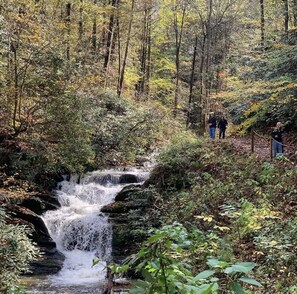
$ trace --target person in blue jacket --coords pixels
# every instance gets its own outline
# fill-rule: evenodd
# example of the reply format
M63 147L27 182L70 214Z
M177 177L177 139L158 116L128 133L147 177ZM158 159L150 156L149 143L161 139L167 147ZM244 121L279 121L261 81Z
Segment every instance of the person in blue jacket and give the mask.
M215 139L215 135L216 127L217 123L216 118L214 114L214 112L211 112L209 116L208 122L209 130L209 134L211 139Z
M275 157L283 154L284 150L283 145L283 132L282 124L281 122L277 122L276 125L271 134L272 140L272 145L273 157Z

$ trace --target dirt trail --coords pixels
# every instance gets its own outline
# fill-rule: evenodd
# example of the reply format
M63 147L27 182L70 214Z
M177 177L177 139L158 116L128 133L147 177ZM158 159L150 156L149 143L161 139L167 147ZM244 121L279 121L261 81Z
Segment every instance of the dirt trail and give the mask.
M270 160L271 157L270 152L271 154L270 147L270 140L269 138L261 137L255 137L254 142L254 155L265 159ZM249 153L252 153L252 140L251 136L239 137L232 136L228 138L225 139L235 146L236 149L239 150ZM297 144L293 143L289 141L287 146L285 142L284 153L284 155L292 161L296 163L297 163Z

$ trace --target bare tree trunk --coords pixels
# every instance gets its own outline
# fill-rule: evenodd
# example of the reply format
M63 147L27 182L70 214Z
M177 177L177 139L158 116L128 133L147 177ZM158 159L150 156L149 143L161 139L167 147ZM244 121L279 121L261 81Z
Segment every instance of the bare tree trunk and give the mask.
M293 23L296 28L297 26L297 0L293 0Z
M193 89L194 85L195 68L197 52L198 40L198 35L196 35L195 40L193 55L192 61L191 76L190 82L188 106L187 113L186 127L188 127L191 121L190 119L192 112Z
M289 5L288 0L283 0L284 4L284 27L286 36L288 37L289 23Z
M112 52L111 48L113 47L113 43L114 29L116 22L116 17L115 10L119 3L119 0L112 0L111 2L112 8L113 6L113 11L110 16L109 21L109 25L106 42L106 50L104 60L104 69L106 70L107 67L110 60L110 56Z
M81 5L79 9L79 15L78 30L78 37L80 42L82 42L83 34L83 6L82 8L83 4L83 0L80 0Z
M132 25L134 13L134 8L135 0L132 0L131 5L131 16L128 29L127 41L126 44L124 56L123 63L121 70L121 72L119 82L118 93L117 93L119 97L121 96L123 85L125 70L128 54L129 46L130 42Z
M118 37L117 41L118 40L117 44L118 50L118 71L117 88L117 93L119 90L120 79L121 73L121 58L122 60L121 53L121 38L120 31L119 18L117 18L117 33Z
M199 126L198 133L202 135L205 128L205 121L203 116L202 118L202 112L204 101L203 97L205 81L205 76L204 78L205 72L205 51L207 36L208 35L204 34L201 47L201 57L199 73L200 81L200 93L198 98L198 102L200 113L196 114L198 115L198 122Z
M261 19L261 47L264 48L265 44L265 13L264 0L260 0Z
M149 25L150 17L150 10L151 8L147 2L146 0L144 3L144 12L143 21L141 47L139 55L140 67L139 73L140 75L139 81L137 83L135 87L136 91L136 96L138 97L144 94L146 90L146 83L148 76L147 76L149 48L151 46L149 45L150 39L150 23Z
M177 114L178 103L179 97L179 91L180 61L180 51L182 38L183 32L184 20L186 9L186 5L187 4L183 3L182 12L182 18L181 20L180 31L178 27L177 10L177 5L175 6L174 15L174 20L175 40L175 55L176 75L175 91L174 102L174 108L173 115L176 116Z
M18 75L17 56L17 51L16 46L14 46L13 50L13 54L14 72L14 101L13 120L13 127L16 133L17 125L16 127L17 115L18 106L19 100L18 102L19 96L19 92L18 79Z
M92 31L92 47L93 53L95 53L97 49L97 21L95 16L93 20Z
M91 37L92 43L91 41L92 45L92 49L93 53L95 53L97 48L97 21L96 14L93 18L92 31L92 39ZM97 0L94 0L94 4L96 5L97 4Z
M205 88L205 92L206 98L210 92L210 86L209 88L210 80L210 63L211 53L210 53L212 33L211 26L212 15L213 9L213 1L211 0L209 2L209 11L208 18L206 26L206 38L207 36L206 43L206 71Z
M112 47L111 45L107 48L108 50L108 54L106 55L107 59L104 61L106 62L105 69L105 81L104 85L105 89L107 88L108 84L109 72L109 68L110 62L112 51ZM114 32L115 30L113 25L113 27L112 32L110 40L111 44L114 42Z
M149 10L147 26L147 42L146 40L147 46L147 60L146 77L145 92L148 98L150 91L150 87L151 69L151 33L152 17L151 12L152 14L152 0L149 0L149 6L150 4Z
M69 62L70 58L70 36L71 30L70 26L71 16L71 4L69 1L66 5L66 19L65 17L67 35L66 38L67 38L66 45L66 57Z

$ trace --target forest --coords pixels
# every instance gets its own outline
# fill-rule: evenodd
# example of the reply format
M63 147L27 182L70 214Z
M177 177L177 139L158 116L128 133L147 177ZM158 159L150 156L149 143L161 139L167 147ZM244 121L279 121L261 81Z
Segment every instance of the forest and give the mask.
M0 0L0 269L0 293L25 293L20 287L20 277L40 254L38 246L32 241L30 228L13 220L11 205L16 205L38 193L51 192L64 175L76 174L80 175L100 169L135 166L139 167L148 156L157 154L156 163L143 190L147 198L147 205L131 228L134 244L133 258L123 265L112 265L113 272L135 271L139 281L131 289L130 293L185 293L297 293L297 166L297 0L4 0ZM235 142L245 137L248 141L254 132L267 139L278 121L284 126L285 149L284 156L272 159L244 150ZM207 120L210 112L228 119L227 138L223 140L209 140ZM131 223L135 212L130 211Z

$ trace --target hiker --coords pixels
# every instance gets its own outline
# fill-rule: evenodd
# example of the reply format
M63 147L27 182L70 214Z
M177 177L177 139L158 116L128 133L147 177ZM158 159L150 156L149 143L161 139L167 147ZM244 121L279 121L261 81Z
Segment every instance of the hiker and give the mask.
M209 134L211 139L215 139L216 123L217 125L215 114L214 116L214 112L211 112L209 116L208 122L209 128Z
M283 145L283 140L282 135L283 133L282 124L281 122L277 122L275 128L274 126L273 130L271 134L272 138L272 145L273 157L275 157L283 154L284 150Z
M224 139L225 137L225 132L228 124L227 120L224 117L223 115L222 118L220 120L218 124L219 132L219 139L222 139L220 138Z

